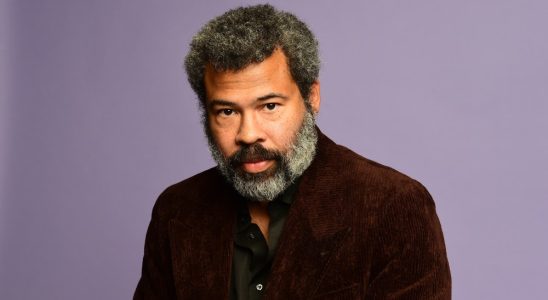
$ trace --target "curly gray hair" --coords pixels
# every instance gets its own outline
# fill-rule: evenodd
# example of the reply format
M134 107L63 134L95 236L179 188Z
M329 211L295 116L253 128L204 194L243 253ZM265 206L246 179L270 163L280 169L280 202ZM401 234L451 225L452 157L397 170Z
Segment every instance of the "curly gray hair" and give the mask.
M194 36L190 45L190 50L185 59L184 65L188 76L188 81L200 100L201 105L204 109L205 100L204 71L208 63L218 71L234 70L240 70L253 63L260 63L271 55L276 48L280 48L287 58L290 72L307 104L311 86L318 78L320 63L318 52L318 43L310 29L293 14L275 9L270 4L245 7L241 7L228 11L222 15L211 20Z

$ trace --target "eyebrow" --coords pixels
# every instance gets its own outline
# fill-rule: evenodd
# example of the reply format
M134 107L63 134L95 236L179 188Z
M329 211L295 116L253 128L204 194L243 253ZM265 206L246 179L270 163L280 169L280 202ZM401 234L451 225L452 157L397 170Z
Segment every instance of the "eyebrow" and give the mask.
M224 106L233 107L237 106L237 104L231 101L220 99L213 99L209 101L209 105L207 105L211 108L215 106ZM265 101L274 98L280 98L284 100L288 100L288 97L282 94L276 93L270 93L263 96L256 98L257 101Z
M211 101L210 99L208 106L211 108L215 106L226 106L233 107L237 105L233 102L225 100L219 99L212 99Z
M263 101L268 100L272 98L280 98L287 101L288 97L282 94L276 93L270 93L268 94L257 98L258 101Z

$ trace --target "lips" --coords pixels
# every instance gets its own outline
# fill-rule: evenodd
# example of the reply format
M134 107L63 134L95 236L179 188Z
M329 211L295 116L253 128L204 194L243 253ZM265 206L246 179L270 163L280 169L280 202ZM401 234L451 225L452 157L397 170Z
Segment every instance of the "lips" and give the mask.
M252 161L242 162L241 166L244 171L250 173L258 173L263 172L267 170L273 165L274 161L272 160L254 160Z

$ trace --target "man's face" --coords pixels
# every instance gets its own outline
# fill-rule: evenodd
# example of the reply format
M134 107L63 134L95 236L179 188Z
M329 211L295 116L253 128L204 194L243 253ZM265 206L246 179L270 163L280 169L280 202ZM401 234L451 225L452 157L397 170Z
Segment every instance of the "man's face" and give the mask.
M319 110L319 83L314 83L311 90L309 101L312 112L308 111L302 98L300 92L289 71L285 55L281 50L275 50L271 56L260 63L251 65L239 71L228 71L218 72L208 65L205 72L206 101L205 105L210 146L213 156L223 173L241 194L254 200L271 200L281 192L308 167L314 154L316 139L313 114Z

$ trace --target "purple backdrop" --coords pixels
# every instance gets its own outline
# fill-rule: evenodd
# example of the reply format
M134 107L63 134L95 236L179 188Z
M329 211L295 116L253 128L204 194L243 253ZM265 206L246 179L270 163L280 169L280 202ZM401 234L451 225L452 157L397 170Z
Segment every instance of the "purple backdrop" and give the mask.
M77 1L71 0L29 1L0 1L0 299L129 299L139 276L145 231L156 196L167 186L212 165L201 130L195 97L186 82L181 63L192 35L208 19L246 1L173 1L131 0ZM335 140L368 157L399 169L423 182L435 198L445 234L452 271L454 299L539 299L544 297L548 268L547 210L548 178L548 103L548 2L540 0L379 1L279 1L272 1L273 5L295 12L309 24L320 40L322 60L322 109L319 120L320 128Z

